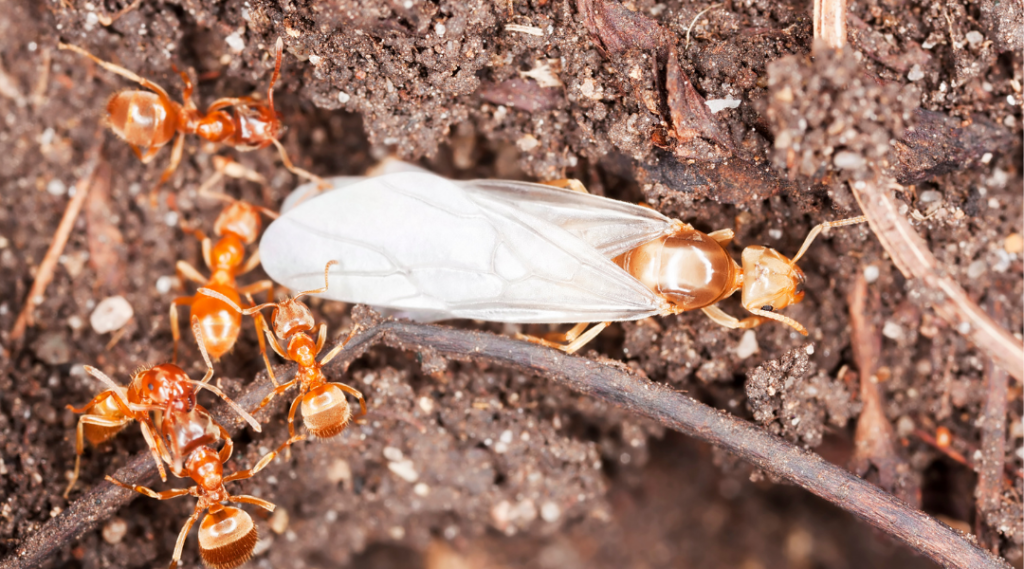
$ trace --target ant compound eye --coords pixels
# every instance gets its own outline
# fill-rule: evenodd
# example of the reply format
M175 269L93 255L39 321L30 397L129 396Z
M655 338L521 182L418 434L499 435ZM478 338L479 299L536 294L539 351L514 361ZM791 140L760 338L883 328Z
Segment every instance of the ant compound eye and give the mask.
M767 312L772 312L774 309L772 305L765 305L761 307L761 310Z
M154 386L152 382L148 383L147 387L149 391L153 391L154 390Z

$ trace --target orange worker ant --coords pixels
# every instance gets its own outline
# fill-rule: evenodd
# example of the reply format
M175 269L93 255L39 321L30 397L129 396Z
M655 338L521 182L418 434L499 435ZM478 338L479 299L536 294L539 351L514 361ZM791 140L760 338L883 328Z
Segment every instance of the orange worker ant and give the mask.
M74 51L87 57L105 69L132 81L149 90L123 90L112 96L107 103L107 121L114 133L127 142L141 161L148 164L162 148L174 138L170 161L153 190L154 195L158 188L170 178L180 162L186 134L195 134L208 141L225 144L241 151L260 149L272 144L276 146L286 168L299 176L322 184L321 178L293 164L278 137L282 128L278 114L274 108L273 89L280 75L283 47L283 39L277 38L275 67L267 91L265 102L251 96L221 98L211 104L204 115L191 100L193 85L187 73L179 72L184 85L181 104L173 101L161 86L120 66L100 59L80 47L62 43L58 44L60 49Z
M283 358L299 364L293 381L278 385L260 404L257 411L267 405L273 398L296 384L300 384L300 392L291 405L288 418L289 434L295 437L294 418L300 402L305 426L313 437L322 439L333 437L341 433L352 419L352 412L344 393L349 393L358 399L361 409L361 417L367 413L365 400L361 392L345 384L328 381L321 368L341 352L347 342L342 342L317 362L316 358L323 348L327 335L327 324L321 323L316 342L310 335L316 324L308 307L299 300L302 296L321 293L327 290L327 275L330 267L337 262L331 261L324 268L325 286L320 289L304 291L285 301L268 303L243 309L231 299L217 291L206 288L199 289L198 294L214 297L232 306L239 314L258 315L265 308L274 306L271 318L273 333L262 318L257 318L257 326L261 327L274 351ZM287 342L287 349L282 348L277 339ZM268 364L268 370L273 380L274 376Z
M258 538L257 529L250 516L244 510L221 504L227 502L254 504L271 512L276 508L272 503L253 496L230 494L223 485L228 482L250 478L267 466L282 449L305 437L293 437L273 451L263 456L253 468L224 476L224 465L231 456L233 444L226 431L210 418L208 413L196 405L196 410L183 417L179 415L164 416L162 428L168 438L181 440L186 446L178 449L183 454L175 457L181 468L175 473L182 477L189 477L195 482L195 486L158 492L143 486L126 484L106 475L106 480L116 485L159 500L164 500L191 494L198 499L192 515L187 519L178 537L170 568L175 569L180 561L185 540L192 526L203 512L209 511L199 528L199 551L204 564L214 569L231 569L245 563L251 556ZM211 422L219 431L219 436L207 435ZM224 445L219 452L211 446L220 440L224 440ZM169 423L173 416L177 421Z
M189 263L179 260L175 266L179 275L218 292L238 304L241 296L266 291L273 297L273 282L265 279L243 287L238 287L235 278L250 271L260 264L258 249L245 261L245 246L254 243L261 230L261 213L273 219L278 215L271 210L232 198L224 194L209 191L225 174L261 182L262 177L229 160L216 156L213 161L218 171L199 188L199 195L229 202L214 223L214 234L221 238L214 244L200 230L194 230L202 243L203 258L211 273L208 279ZM177 310L178 306L190 306L192 319L198 317L205 341L205 347L214 359L218 359L233 347L241 330L241 316L219 300L195 295L175 298L170 305L170 323L174 344L172 361L176 361L180 336ZM258 338L265 358L265 350L262 333L257 325Z
M163 364L136 372L127 388L116 383L102 372L90 366L85 366L86 372L107 385L108 389L81 408L66 406L74 413L81 414L76 431L76 455L74 471L64 495L66 499L76 483L80 473L81 456L84 452L84 439L97 446L112 439L132 421L138 422L156 463L162 480L167 479L163 463L174 464L174 460L164 444L164 440L156 426L157 422L163 423L167 416L191 412L199 407L196 403L196 394L201 389L210 390L221 398L257 432L262 431L259 423L219 389L208 383L213 375L212 364L202 341L202 332L197 319L193 319L193 327L207 370L202 380L194 381L176 364ZM158 414L157 421L152 420L151 412Z

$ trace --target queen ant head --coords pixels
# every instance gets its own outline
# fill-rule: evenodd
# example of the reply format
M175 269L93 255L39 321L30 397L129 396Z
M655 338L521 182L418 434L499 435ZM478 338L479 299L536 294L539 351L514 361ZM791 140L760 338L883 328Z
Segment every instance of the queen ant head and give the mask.
M803 284L805 280L805 275L795 262L773 249L761 246L747 246L742 253L743 280L741 302L745 309L757 315L784 323L806 335L806 329L801 324L777 311L802 301L804 297Z

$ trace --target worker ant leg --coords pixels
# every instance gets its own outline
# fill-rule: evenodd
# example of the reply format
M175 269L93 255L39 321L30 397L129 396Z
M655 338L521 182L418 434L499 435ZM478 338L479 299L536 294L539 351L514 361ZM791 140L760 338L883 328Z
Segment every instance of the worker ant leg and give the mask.
M716 305L700 308L711 320L722 326L733 329L751 329L764 323L765 319L758 316L753 316L740 320L728 314Z
M295 166L290 159L286 150L280 141L273 137L271 141L277 148L280 156L285 167L294 174L317 184L319 190L323 190L331 187L324 179L302 168Z
M253 468L236 472L223 478L224 483L232 481L246 479L250 478L259 472L264 468L280 453L286 448L295 443L307 439L303 436L292 436L277 448L263 456ZM246 500L237 500L229 498L230 501L235 501L260 505L258 503ZM274 509L271 505L270 510Z
M157 183L151 191L151 202L155 203L159 188L169 180L180 163L183 153L185 138L185 134L179 131L172 148L170 162L163 172Z
M62 43L58 43L59 49L74 51L92 60L105 69L111 72L126 78L154 91L164 99L171 101L165 90L157 84L138 75L123 67L98 58L82 48L72 45Z
M203 512L198 503L193 514L187 519L182 528L177 539L175 549L169 569L175 569L179 564L184 545L191 528Z
M191 307L195 300L194 296L178 297L174 299L170 305L169 318L173 341L172 359L172 363L176 364L178 355L178 346L180 339L180 333L178 321L178 306L187 306Z
M358 326L354 326L352 330L344 341L340 343L333 348L319 362L321 366L326 365L337 356L352 339L362 328ZM318 353L322 347L326 334L326 324L321 324L321 334L317 341Z
M254 412L257 412L270 403L275 396L284 392L288 389L297 384L300 381L296 379L278 386L269 394L265 398L256 409Z
M290 407L288 417L288 428L290 437L296 437L294 422L297 409L302 398L302 393L300 393L293 401Z
M117 420L107 418L93 415L84 415L79 419L76 431L76 454L74 470L70 481L63 495L66 500L79 478L81 457L84 453L84 425L89 424L101 427L112 428L122 428L132 421L132 417L127 417ZM82 409L88 410L96 403L96 398Z
M590 194L583 183L577 179L569 178L565 178L561 179L542 182L541 184L566 189L585 194Z
M176 271L179 277L183 277L204 286L210 280L205 277L195 268L190 263L180 260L176 264Z
M361 409L361 413L359 417L365 416L367 413L366 403L362 393L356 389L348 385L342 383L332 382L333 385L335 385L344 391L356 397L359 402Z
M721 229L708 234L708 236L717 242L723 247L727 246L734 238L734 231L731 229Z
M534 343L561 350L570 354L574 353L591 341L611 323L609 322L603 322L595 325L584 333L583 331L590 323L579 323L563 335L561 335L565 343L523 334L516 334L517 339L525 340Z
M172 489L161 492L157 492L149 488L138 485L132 485L119 481L108 475L104 479L113 484L126 489L135 491L139 493L155 499L162 500L171 499L189 494L194 487Z

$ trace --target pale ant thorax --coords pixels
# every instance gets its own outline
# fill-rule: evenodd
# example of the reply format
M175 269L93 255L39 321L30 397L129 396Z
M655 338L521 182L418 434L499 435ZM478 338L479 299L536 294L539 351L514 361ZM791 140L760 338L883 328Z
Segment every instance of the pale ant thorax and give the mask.
M217 241L211 249L210 256L211 263L214 270L233 270L242 264L245 256L245 249L241 239L238 238L235 234L229 233Z
M217 452L208 446L201 446L193 451L189 457L185 467L194 481L207 492L213 492L221 488L223 484L223 465Z

